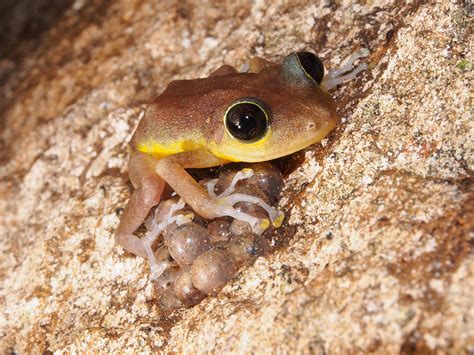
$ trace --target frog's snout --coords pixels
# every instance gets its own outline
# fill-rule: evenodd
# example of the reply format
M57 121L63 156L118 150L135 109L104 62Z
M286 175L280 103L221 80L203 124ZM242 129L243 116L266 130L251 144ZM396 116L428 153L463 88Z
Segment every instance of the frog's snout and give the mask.
M308 119L305 125L306 131L309 132L319 132L323 127L326 121L327 122L331 122L332 120L331 115L329 114L324 114L324 118L323 115L319 115L316 117L312 117Z
M337 115L329 110L320 111L319 113L311 117L308 117L305 123L304 127L306 132L312 135L320 137L327 135L337 124L338 119Z

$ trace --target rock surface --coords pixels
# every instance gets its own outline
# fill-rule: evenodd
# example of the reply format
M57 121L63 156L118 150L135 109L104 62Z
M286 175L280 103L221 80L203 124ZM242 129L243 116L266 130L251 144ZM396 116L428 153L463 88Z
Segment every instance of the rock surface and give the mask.
M0 256L0 352L34 353L46 351L84 352L141 351L186 352L288 352L321 353L474 352L474 206L473 201L474 135L472 95L473 70L472 4L468 2L408 2L375 0L356 5L348 1L269 1L180 2L77 0L38 37L35 46L19 46L0 58ZM322 144L305 150L286 179L286 189L281 204L297 231L284 248L244 268L216 297L210 297L196 307L165 317L156 305L145 260L130 256L114 245L112 234L131 189L126 173L127 145L145 103L151 101L172 79L202 77L224 63L239 67L255 54L275 61L291 51L305 49L319 53L329 68L339 65L352 51L363 46L371 49L370 70L335 91L342 123Z

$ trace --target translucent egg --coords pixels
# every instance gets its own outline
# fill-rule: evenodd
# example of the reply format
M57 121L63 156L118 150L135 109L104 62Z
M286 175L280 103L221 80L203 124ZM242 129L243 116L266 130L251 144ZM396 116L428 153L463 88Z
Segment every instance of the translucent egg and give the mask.
M203 252L210 248L209 236L205 228L193 222L176 227L173 232L165 235L165 243L172 257L181 267L190 264Z
M252 204L244 203L238 203L238 209L243 212L247 213L255 217L262 219L268 219L269 217L265 210L258 206ZM234 235L238 236L243 235L252 234L252 230L250 225L247 222L235 219L234 219L231 224L230 228L230 232ZM273 233L274 229L271 224L268 229L264 231L263 235L270 235Z
M228 217L221 217L215 219L207 225L207 229L209 234L210 242L213 243L220 242L224 242L229 240L230 232L230 226L232 222L232 218Z
M164 291L170 289L173 285L173 284L178 272L178 268L176 267L171 267L167 269L166 269L159 278L154 281L154 285L158 291Z
M235 262L237 266L240 266L249 260L255 257L263 255L269 250L271 249L270 243L264 237L249 234L241 236L232 238L232 240L228 243L227 248L227 253Z
M160 204L156 207L145 221L144 223L147 229L148 230L152 230L154 226L158 224L163 222L167 217L171 207L178 201L178 197L172 198L160 202Z
M284 183L282 175L279 169L273 165L267 162L260 163L254 164L251 167L254 172L254 175L248 179L248 184L252 185L254 184L260 188L270 200L271 204L277 202L280 197L281 192Z
M193 264L191 268L191 274L193 283L195 287L206 294L215 294L232 278L233 278L237 270L234 260L221 251L215 250L209 250L200 255Z
M163 291L158 294L158 302L161 308L165 311L170 311L184 307L184 305L176 295L173 289L171 288L164 291Z
M190 307L197 304L203 300L207 296L200 291L194 286L191 275L190 268L182 268L177 275L175 279L173 288L176 295L186 306Z

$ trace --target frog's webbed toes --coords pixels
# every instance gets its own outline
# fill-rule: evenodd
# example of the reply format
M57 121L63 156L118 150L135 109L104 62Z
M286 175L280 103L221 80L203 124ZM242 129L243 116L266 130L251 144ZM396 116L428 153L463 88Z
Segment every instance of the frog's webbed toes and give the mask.
M326 90L330 90L340 84L347 81L352 80L361 72L368 69L368 63L362 63L353 69L353 64L358 60L362 58L368 57L370 55L370 51L366 48L362 48L352 54L346 64L342 67L338 69L330 70L328 72L324 77L321 86L325 88Z
M220 216L229 216L235 219L247 222L251 227L253 232L257 234L262 234L270 225L270 221L275 228L280 227L284 218L284 214L271 206L260 198L255 196L241 193L233 193L236 189L236 184L241 180L247 179L255 175L252 169L246 168L236 173L230 184L221 194L217 195L214 193L214 189L216 182L212 179L207 185L210 196L214 198L216 214ZM242 211L233 206L241 202L254 204L265 210L270 219L262 218L258 218Z

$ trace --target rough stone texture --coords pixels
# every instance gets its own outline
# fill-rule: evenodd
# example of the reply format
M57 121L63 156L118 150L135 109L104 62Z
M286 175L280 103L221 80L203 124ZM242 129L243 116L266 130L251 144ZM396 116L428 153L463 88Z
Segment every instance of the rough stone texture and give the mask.
M309 353L370 352L474 352L473 164L474 132L472 96L472 2L411 2L372 0L354 4L348 1L266 1L180 2L76 0L33 45L0 57L0 149L0 348L2 352L82 351L250 352L289 351ZM338 129L321 144L301 153L287 179L282 204L297 232L280 251L244 268L218 296L209 298L198 306L167 317L160 313L150 285L147 264L115 247L111 236L118 222L117 208L123 207L132 189L126 176L127 144L143 107L173 79L203 77L225 62L239 67L256 54L276 61L292 50L307 49L318 52L329 67L336 66L361 45L371 49L370 70L334 92L342 119Z

